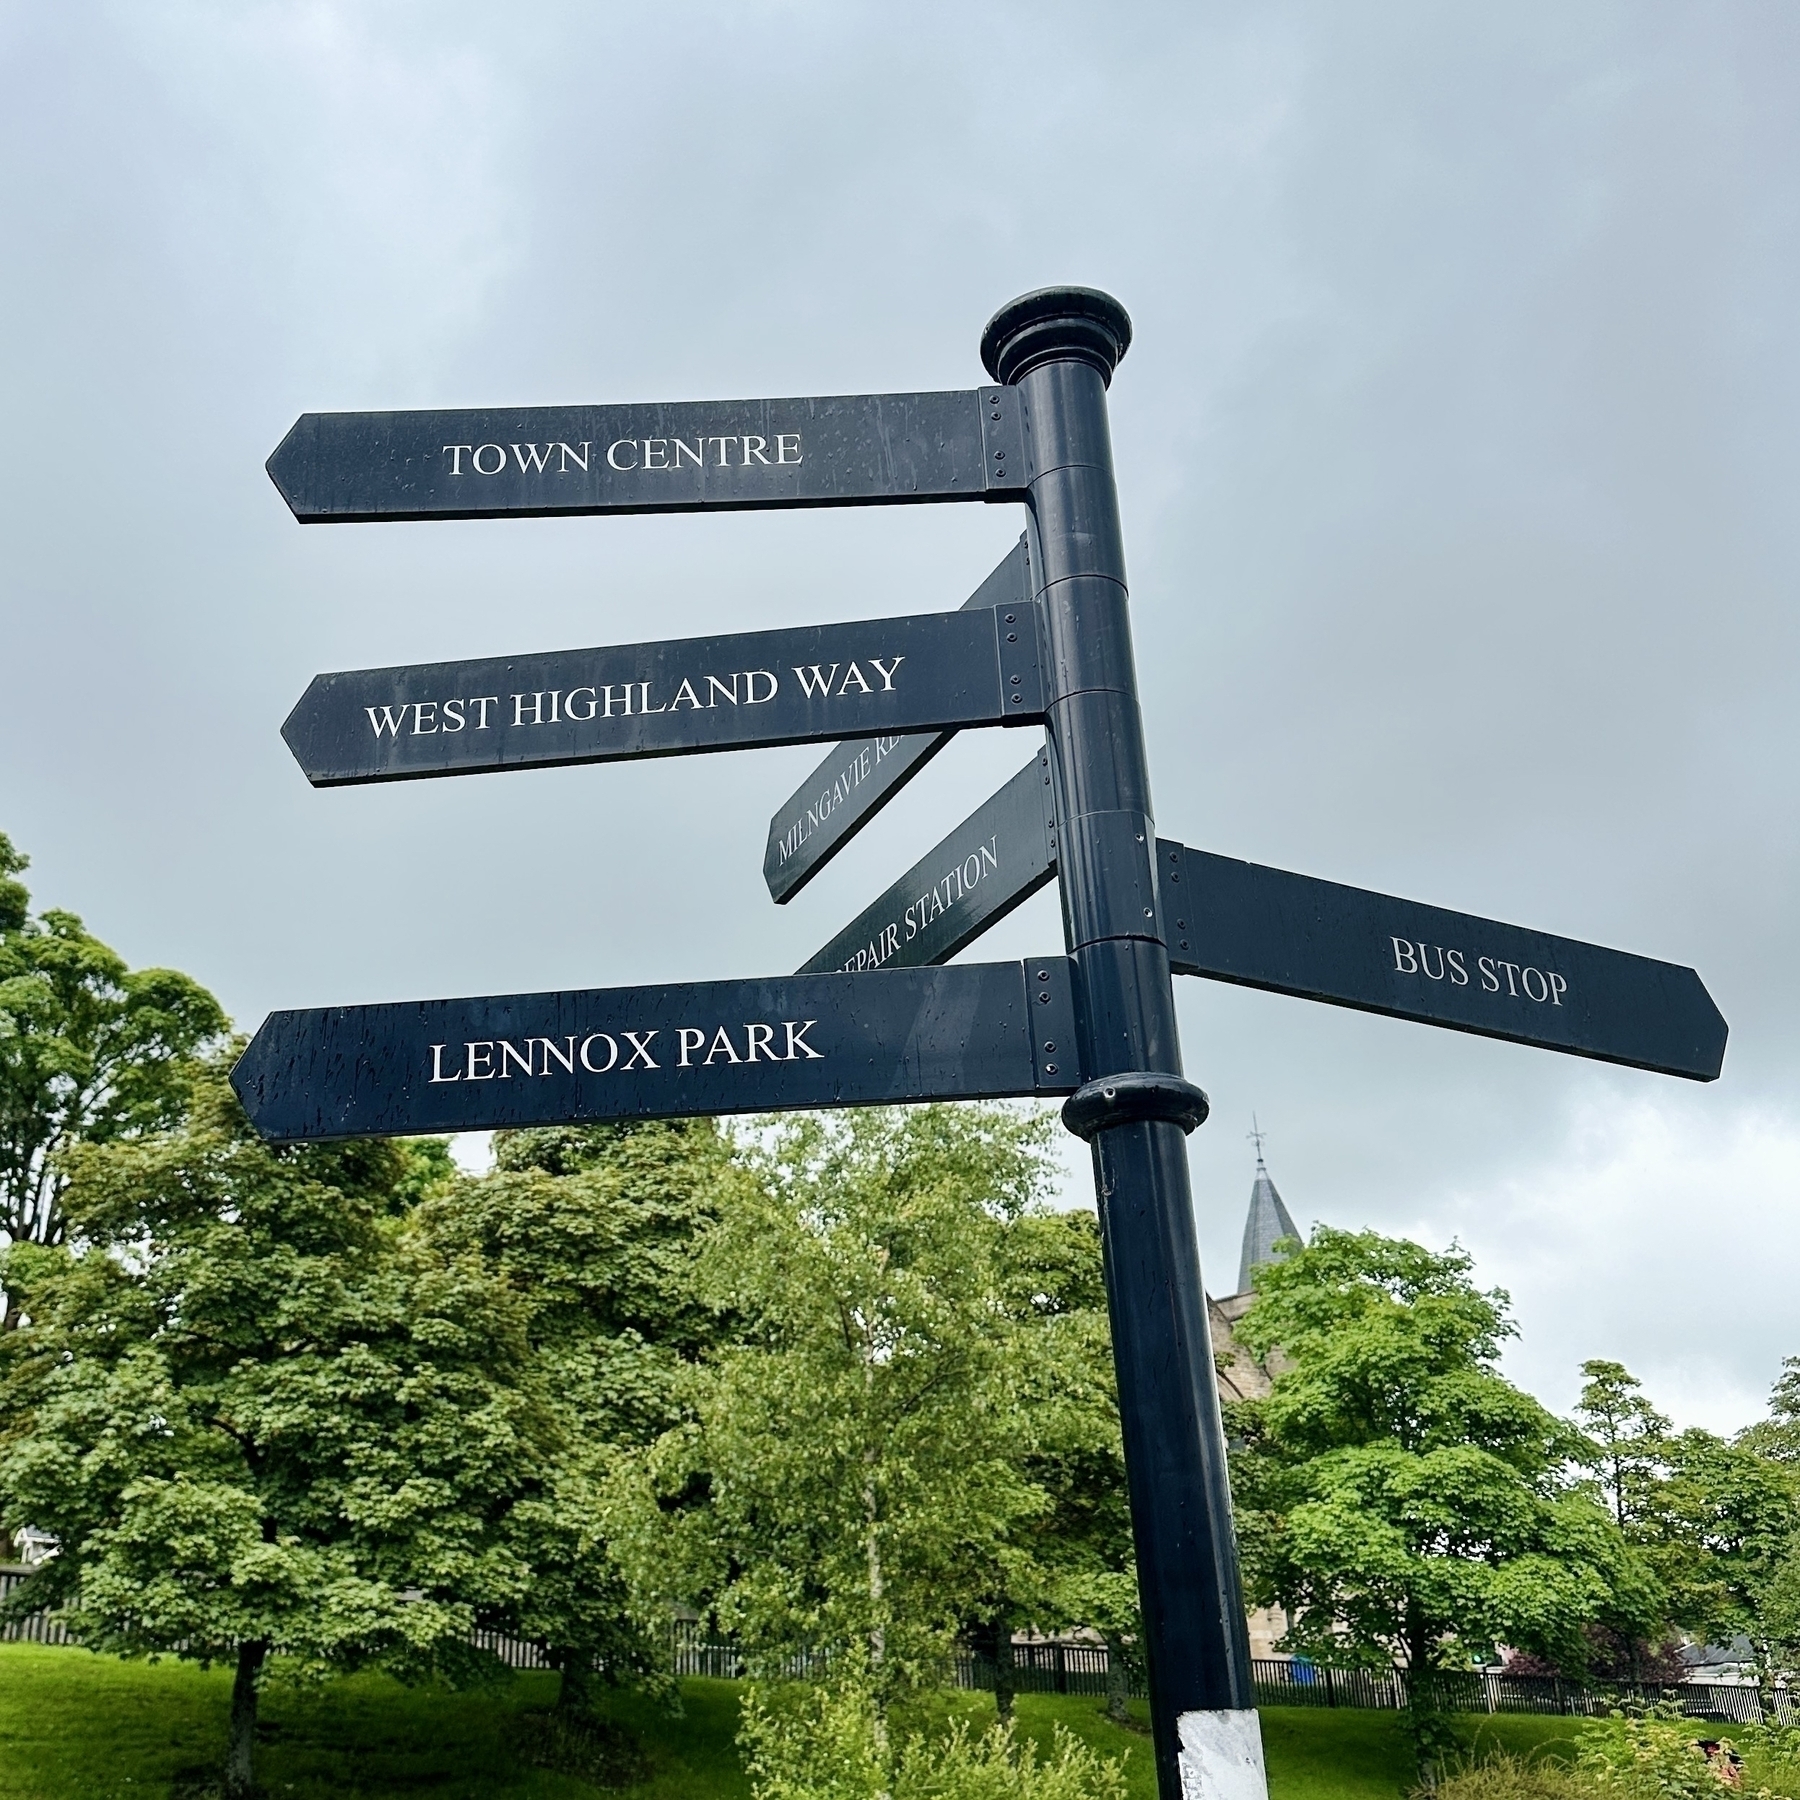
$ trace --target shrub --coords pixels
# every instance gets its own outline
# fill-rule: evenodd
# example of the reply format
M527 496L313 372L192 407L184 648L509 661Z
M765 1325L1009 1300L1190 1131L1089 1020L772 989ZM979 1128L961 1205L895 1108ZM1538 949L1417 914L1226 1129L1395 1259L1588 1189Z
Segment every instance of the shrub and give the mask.
M1585 1800L1595 1791L1590 1783L1563 1764L1534 1758L1519 1758L1501 1753L1448 1772L1435 1788L1435 1800Z
M1779 1747L1787 1735L1736 1727L1732 1737L1712 1738L1716 1728L1685 1716L1672 1706L1658 1706L1633 1716L1615 1713L1610 1720L1586 1728L1576 1770L1589 1782L1591 1791L1612 1800L1716 1800L1721 1791L1742 1793L1746 1800L1791 1800L1760 1781L1761 1767L1752 1773L1741 1757L1740 1742L1750 1746L1763 1766L1784 1760ZM1712 1750L1701 1747L1711 1739Z
M1125 1787L1120 1766L1088 1749L1060 1726L1056 1728L1054 1756L1040 1763L1034 1743L1016 1738L1011 1720L975 1737L959 1722L945 1738L914 1736L904 1747L897 1766L893 1791L894 1800L1124 1800Z
M959 1722L943 1734L911 1734L894 1750L868 1687L854 1683L755 1685L745 1694L739 1735L756 1800L1126 1800L1121 1769L1058 1727L1052 1756L1042 1759L1034 1743L1017 1737L1010 1722L976 1734Z

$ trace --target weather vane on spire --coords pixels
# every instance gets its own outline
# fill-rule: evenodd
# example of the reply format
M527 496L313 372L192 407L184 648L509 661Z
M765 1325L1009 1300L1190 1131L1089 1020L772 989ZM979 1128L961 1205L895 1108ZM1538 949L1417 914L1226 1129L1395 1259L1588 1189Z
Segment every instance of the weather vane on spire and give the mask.
M1254 1143L1256 1150L1258 1168L1264 1167L1263 1145L1266 1135L1260 1129L1257 1117L1253 1112L1253 1128L1251 1133L1247 1134L1248 1139Z

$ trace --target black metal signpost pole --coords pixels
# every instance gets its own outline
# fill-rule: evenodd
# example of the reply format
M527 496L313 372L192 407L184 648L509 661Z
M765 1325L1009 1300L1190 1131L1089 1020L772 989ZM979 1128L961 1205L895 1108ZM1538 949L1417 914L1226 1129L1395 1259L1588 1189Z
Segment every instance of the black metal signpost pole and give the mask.
M1694 970L1159 842L1154 834L1105 396L1132 329L1120 303L1092 289L1054 288L1021 297L991 319L980 348L995 386L972 392L628 406L302 416L268 465L296 517L314 522L941 502L1029 502L1027 537L956 614L318 676L283 730L312 782L333 785L846 738L773 819L765 875L777 902L792 896L955 730L1044 722L1047 749L790 978L319 1009L270 1015L232 1074L257 1128L278 1141L571 1121L1065 1093L1064 1122L1092 1145L1162 1800L1268 1800L1184 1139L1207 1115L1206 1097L1182 1076L1171 969L1705 1081L1720 1074L1727 1027ZM1060 875L1068 959L936 969L1055 872Z
M1129 317L1115 299L1088 289L1051 289L1020 298L997 312L982 336L983 363L998 382L1018 388L1024 408L1048 735L1062 837L1060 867L1067 947L1073 964L1079 1065L1088 1083L1065 1105L1064 1120L1091 1144L1101 1222L1149 1675L1159 1790L1166 1800L1199 1793L1223 1800L1261 1800L1266 1791L1184 1137L1205 1116L1205 1097L1182 1077L1169 959L1158 905L1154 826L1127 609L1127 591L1105 392L1130 339Z

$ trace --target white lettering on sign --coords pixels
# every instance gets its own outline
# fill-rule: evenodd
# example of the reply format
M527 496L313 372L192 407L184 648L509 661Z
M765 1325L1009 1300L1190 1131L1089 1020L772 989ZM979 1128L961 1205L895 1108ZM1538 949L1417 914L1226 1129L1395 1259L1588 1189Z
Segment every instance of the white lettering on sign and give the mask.
M845 665L835 663L822 672L822 665L795 666L794 671L804 696L830 698L843 696L853 689L864 695L875 691L893 692L893 675L905 657L899 656L884 664L881 659L871 657L869 661L879 680L879 691L870 684L856 661ZM840 667L844 671L840 682Z
M805 461L801 433L787 432L770 437L753 434L700 434L690 439L677 436L617 440L606 446L605 461L618 473L672 471L686 468L795 466ZM593 443L586 439L577 444L558 440L545 443L447 444L441 447L452 477L500 475L511 466L524 476L565 475L573 468L588 474Z
M555 1038L542 1036L429 1044L429 1085L474 1081L530 1079L664 1069L652 1049L663 1028L640 1031L571 1033ZM806 1035L819 1024L818 1019L770 1021L675 1028L676 1069L726 1064L777 1063L827 1059Z
M1562 974L1479 954L1473 957L1475 983L1481 991L1560 1007L1570 984ZM1462 951L1392 935L1390 939L1394 957L1394 972L1461 987L1472 985L1469 960Z
M769 669L695 673L665 683L639 680L514 693L510 695L458 696L363 707L371 732L377 739L427 735L453 735L466 729L523 729L568 723L766 705L781 693L781 677ZM835 701L896 692L896 677L905 655L794 669L804 696ZM833 787L855 787L901 739L885 738L862 750ZM806 823L805 836L817 825L822 814ZM824 802L826 813L839 801L828 796ZM490 721L489 708L503 709Z
M831 782L802 812L779 841L777 847L779 864L784 864L824 823L904 740L900 736L879 737L864 745L832 778ZM882 669L880 659L870 658L872 666ZM895 658L895 669L903 658Z
M985 877L998 871L997 834L957 864L902 911L900 917L883 925L872 938L841 966L841 971L854 973L880 967L898 951L902 943L908 943L949 910L968 898Z

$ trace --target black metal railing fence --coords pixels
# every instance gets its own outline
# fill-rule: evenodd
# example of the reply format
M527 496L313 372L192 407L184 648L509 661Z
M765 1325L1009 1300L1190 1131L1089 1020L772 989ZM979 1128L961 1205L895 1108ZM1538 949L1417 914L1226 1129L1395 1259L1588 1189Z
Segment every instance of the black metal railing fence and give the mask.
M1457 1713L1520 1713L1602 1718L1619 1707L1673 1704L1692 1717L1739 1724L1800 1724L1800 1704L1786 1687L1760 1688L1751 1683L1711 1684L1579 1683L1556 1677L1511 1675L1498 1670L1433 1674L1439 1706ZM1398 1710L1410 1702L1406 1670L1331 1666L1281 1658L1256 1658L1252 1664L1259 1705ZM1015 1643L1010 1683L1017 1692L1104 1696L1112 1692L1111 1658L1106 1644L1089 1640L1053 1640ZM670 1667L675 1675L739 1680L752 1672L752 1662L741 1647L708 1634L700 1620L676 1619L669 1626ZM471 1641L514 1669L545 1670L553 1666L544 1646L494 1630L472 1632ZM0 1626L0 1641L70 1646L76 1642L59 1614L38 1612ZM998 1672L990 1658L964 1650L952 1657L945 1671L947 1684L963 1690L993 1690ZM822 1675L831 1660L826 1652L805 1650L781 1656L765 1672L802 1680ZM28 1577L29 1569L0 1565L0 1602ZM1129 1696L1144 1698L1142 1679L1129 1673L1121 1684Z

